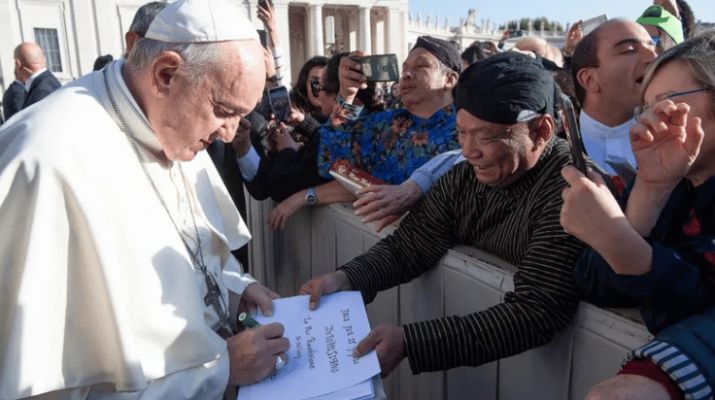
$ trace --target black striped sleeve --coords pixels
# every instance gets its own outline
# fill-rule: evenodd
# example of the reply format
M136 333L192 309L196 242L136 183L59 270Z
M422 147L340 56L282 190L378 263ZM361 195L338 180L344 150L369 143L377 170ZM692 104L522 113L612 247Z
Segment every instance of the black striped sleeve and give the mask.
M407 356L413 373L444 370L460 366L476 366L519 353L548 343L556 332L564 328L574 316L579 298L571 277L572 265L583 246L581 242L563 232L559 222L561 203L560 198L544 208L535 224L534 234L514 279L515 291L506 294L505 302L463 317L456 316L403 325Z

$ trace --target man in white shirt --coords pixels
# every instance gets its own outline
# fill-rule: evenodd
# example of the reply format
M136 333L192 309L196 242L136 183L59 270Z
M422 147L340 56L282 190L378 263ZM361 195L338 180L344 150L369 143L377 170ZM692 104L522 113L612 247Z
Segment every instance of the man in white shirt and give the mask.
M270 315L275 294L244 273L229 251L244 245L251 238L204 148L215 139L231 142L242 116L252 110L263 89L264 63L258 37L250 22L225 0L181 0L168 5L154 20L145 36L136 40L127 61L119 60L64 87L38 105L24 110L0 130L0 315L0 398L75 399L219 399L228 385L243 385L261 380L285 362L279 355L289 347L280 324L271 324L234 335L236 311L260 309Z
M603 24L588 35L578 44L574 53L572 67L577 97L582 106L580 125L586 152L594 161L608 173L613 175L617 173L609 163L622 164L626 162L635 168L636 162L630 146L629 133L630 126L634 123L633 111L639 104L640 87L647 67L656 57L655 46L647 32L640 24L626 20L613 20Z

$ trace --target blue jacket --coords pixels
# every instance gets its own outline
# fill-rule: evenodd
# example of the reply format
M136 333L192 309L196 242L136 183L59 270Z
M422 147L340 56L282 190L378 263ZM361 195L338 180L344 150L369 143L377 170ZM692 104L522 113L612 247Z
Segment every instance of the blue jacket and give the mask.
M715 303L715 177L711 177L706 183L695 189L688 180L681 181L671 194L650 236L646 238L653 248L652 271L641 276L617 275L599 254L590 248L584 250L574 269L574 278L577 286L586 293L586 300L596 305L604 307L633 306L637 305L650 332L656 333L693 315L701 313ZM621 199L622 205L626 204L630 190Z

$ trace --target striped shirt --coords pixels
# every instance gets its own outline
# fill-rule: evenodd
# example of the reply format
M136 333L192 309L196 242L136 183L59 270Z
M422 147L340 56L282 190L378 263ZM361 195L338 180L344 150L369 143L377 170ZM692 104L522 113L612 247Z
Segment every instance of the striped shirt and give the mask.
M476 366L523 352L548 343L555 333L567 325L576 313L579 296L572 279L572 267L584 244L565 232L560 224L561 193L565 183L560 173L564 166L571 164L569 144L560 139L553 139L547 145L535 166L517 181L504 188L491 187L478 181L470 163L458 163L434 185L428 194L403 221L396 232L378 243L367 252L341 267L347 274L354 288L361 291L366 302L371 302L378 292L411 280L436 265L449 248L456 244L470 245L493 254L518 267L514 277L514 291L506 294L503 303L466 316L452 316L403 326L407 355L413 373L444 370L460 366Z

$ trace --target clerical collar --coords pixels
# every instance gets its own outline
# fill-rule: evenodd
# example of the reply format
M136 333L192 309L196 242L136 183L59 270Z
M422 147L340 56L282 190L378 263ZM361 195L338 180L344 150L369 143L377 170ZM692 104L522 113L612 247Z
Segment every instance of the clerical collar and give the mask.
M621 125L614 127L610 127L595 120L583 111L580 113L579 123L583 137L590 137L596 139L611 139L624 136L628 137L630 127L635 123L635 119L633 118Z
M48 69L44 68L43 68L30 76L25 83L25 92L29 92L30 89L32 84L37 77Z
M164 163L168 161L165 156L159 141L154 132L145 114L136 102L122 76L122 69L125 64L125 59L119 59L107 66L109 72L107 76L112 93L117 102L117 109L127 126L129 133L136 142L142 147L150 152L160 161Z

